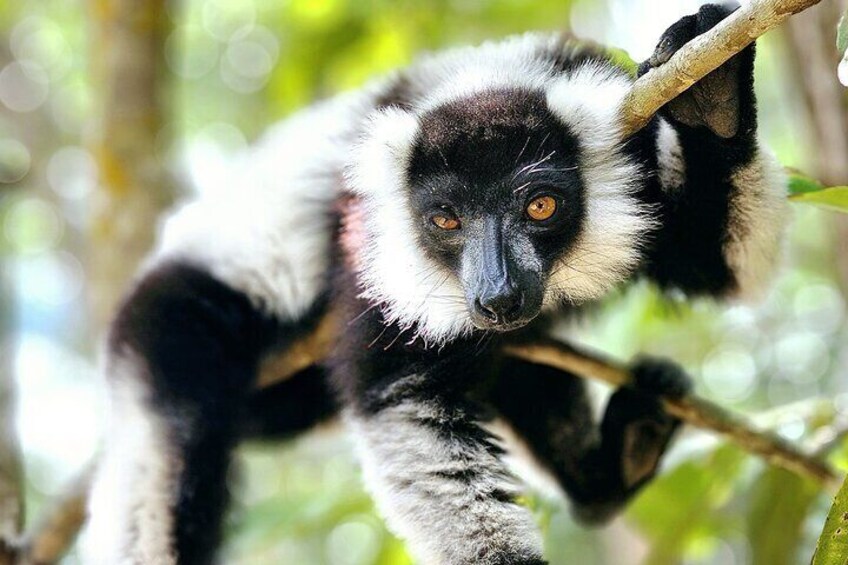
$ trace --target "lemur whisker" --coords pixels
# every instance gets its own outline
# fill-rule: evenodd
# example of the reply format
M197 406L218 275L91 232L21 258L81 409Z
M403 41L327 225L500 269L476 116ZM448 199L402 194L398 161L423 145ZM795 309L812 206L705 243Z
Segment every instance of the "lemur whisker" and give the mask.
M410 327L408 326L403 328L402 328L391 342L382 349L385 351L387 351L397 342L401 335L403 335Z
M535 154L537 156L541 154L543 150L545 144L551 136L551 132L548 132L543 138L538 147Z
M475 355L480 355L486 347L484 342L492 340L493 333L488 330L483 330L482 334L475 346Z
M371 349L383 336L386 332L390 326L390 325L384 322L382 331L366 346L366 349Z
M532 169L533 169L546 162L557 152L554 150L545 157L535 162L529 164L523 167L513 174L512 179L513 181L526 172L529 171L528 175L533 173Z
M530 142L532 137L533 136L529 135L528 136L525 142L514 163L514 166L518 166L517 165Z
M347 322L348 326L352 325L370 312L379 306L379 303L374 303L368 307L359 314Z
M447 159L442 150L441 147L437 147L438 154L439 154L447 170L450 170L450 166Z

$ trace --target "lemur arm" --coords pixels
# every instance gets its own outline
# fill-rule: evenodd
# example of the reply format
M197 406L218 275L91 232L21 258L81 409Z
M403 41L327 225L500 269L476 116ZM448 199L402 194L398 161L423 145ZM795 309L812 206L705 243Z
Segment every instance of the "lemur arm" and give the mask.
M602 523L613 517L654 475L668 444L679 425L679 421L665 413L658 399L659 395L683 395L692 387L688 377L672 363L646 358L642 359L634 365L635 386L619 388L610 398L601 422L595 423L583 380L566 372L507 356L498 366L499 376L487 398L509 431L503 435L507 438L507 449L514 458L531 459L516 467L520 475L528 462L553 480L570 498L575 516L586 524Z
M649 244L645 271L664 288L677 288L689 294L757 296L773 273L778 262L787 213L784 177L780 165L757 141L756 103L753 85L755 49L753 44L664 107L655 130L659 181L646 191L645 199L658 206L661 227ZM662 64L687 41L711 28L733 10L715 5L706 5L695 15L684 17L666 31L651 58L640 66L640 75Z

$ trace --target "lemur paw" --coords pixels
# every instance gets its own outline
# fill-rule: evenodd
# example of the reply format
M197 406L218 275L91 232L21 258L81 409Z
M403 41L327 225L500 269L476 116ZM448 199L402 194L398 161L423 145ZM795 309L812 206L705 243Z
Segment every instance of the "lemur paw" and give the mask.
M753 96L752 92L754 48L752 44L667 104L661 113L667 118L693 128L705 127L720 138L732 138L740 131L753 131ZM639 66L639 76L667 62L683 45L712 28L740 6L737 2L721 4L705 4L696 14L683 17L665 31L651 57Z
M633 388L652 395L679 398L684 396L691 392L693 385L691 379L680 366L673 362L665 359L643 356L636 360L632 367L633 383Z

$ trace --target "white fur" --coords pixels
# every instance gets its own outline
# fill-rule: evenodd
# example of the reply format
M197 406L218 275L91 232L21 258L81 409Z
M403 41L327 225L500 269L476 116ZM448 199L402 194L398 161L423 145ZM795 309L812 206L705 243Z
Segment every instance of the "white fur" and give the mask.
M410 75L410 82L426 93L426 97L415 102L416 111L424 112L444 104L465 98L479 92L494 89L522 89L542 91L551 83L551 63L538 55L542 50L563 44L560 34L527 33L502 40L486 42L480 45L455 49L418 61Z
M342 185L341 172L348 147L354 142L366 105L373 95L367 91L363 94L342 96L304 111L271 130L257 145L239 158L217 192L203 195L180 208L166 220L158 248L150 264L174 258L204 266L217 278L246 294L257 307L284 320L296 319L308 308L322 290L329 264L332 233L330 211Z
M613 69L587 64L557 80L547 92L548 107L578 136L581 151L579 167L586 189L586 219L581 233L573 248L561 260L551 276L545 306L554 306L561 301L578 302L600 298L630 275L641 259L642 237L654 228L649 208L637 200L633 193L638 188L642 173L639 165L626 157L621 150L618 115L619 107L630 87L630 80Z
M128 355L113 360L108 369L118 384L111 389L111 400L104 448L95 476L88 509L90 519L82 541L84 562L96 565L136 565L152 563L164 565L177 563L173 549L173 529L174 483L181 464L176 452L169 449L164 424L148 407L147 391L143 387L146 369L142 360Z
M422 563L428 565L486 565L496 558L492 553L509 551L527 556L541 556L541 539L529 510L515 504L500 502L490 495L494 492L516 492L516 486L505 473L498 459L481 446L460 445L417 423L423 417L439 418L436 408L418 403L409 402L386 410L372 417L362 417L347 413L346 421L357 446L366 485L391 529L409 544L412 554ZM460 473L471 470L478 475L473 484L449 476L453 473Z
M418 121L412 114L396 109L390 109L377 114L366 129L366 134L354 153L348 177L350 188L362 197L366 221L366 244L361 259L363 267L359 275L363 297L382 305L384 315L388 323L397 323L406 328L418 321L418 333L409 338L421 337L428 342L441 342L473 329L465 309L457 306L454 300L464 300L460 283L456 276L430 260L422 253L416 240L406 189L405 169L413 142L418 130Z
M659 172L658 176L662 189L668 193L673 194L683 187L685 182L686 166L677 132L665 119L660 118L657 140Z
M786 177L782 167L773 155L765 148L760 145L756 156L750 164L734 172L731 179L734 188L730 201L727 240L724 251L727 262L735 274L738 286L738 297L745 299L756 299L762 295L775 273L782 257L782 245L789 214L789 209L786 194Z

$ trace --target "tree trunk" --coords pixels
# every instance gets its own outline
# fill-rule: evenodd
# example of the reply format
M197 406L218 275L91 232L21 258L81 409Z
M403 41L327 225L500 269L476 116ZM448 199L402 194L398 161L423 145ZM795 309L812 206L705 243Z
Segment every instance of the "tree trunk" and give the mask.
M130 276L153 243L158 213L171 201L172 187L161 158L157 154L165 121L164 88L167 76L162 48L169 27L164 0L91 0L89 7L93 32L92 63L98 100L96 107L100 114L93 135L91 147L99 168L99 186L95 203L89 254L90 296L95 322L99 328L108 319Z

